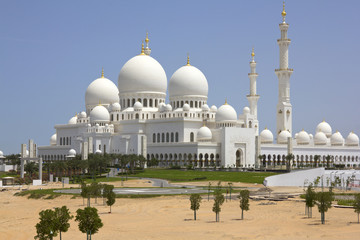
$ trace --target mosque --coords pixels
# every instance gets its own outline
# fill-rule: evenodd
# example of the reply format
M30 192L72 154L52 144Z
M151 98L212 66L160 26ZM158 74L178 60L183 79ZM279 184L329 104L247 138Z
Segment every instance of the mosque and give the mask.
M117 86L102 73L101 77L90 83L85 94L85 103L86 109L70 119L67 124L55 125L56 133L50 137L50 146L38 146L38 155L44 160L63 160L80 153L86 160L88 153L100 153L133 154L142 155L148 159L157 158L161 166L177 165L182 166L191 164L197 167L215 167L257 168L284 164L286 155L290 153L294 154L293 167L308 166L314 163L316 155L320 157L318 164L325 164L327 155L331 155L330 163L342 165L346 167L360 167L359 137L351 131L345 139L340 132L333 133L331 126L324 121L317 125L314 135L303 130L297 134L292 132L292 117L293 111L290 99L290 78L293 71L288 65L288 49L291 41L287 36L289 25L285 20L286 14L284 5L282 13L282 21L279 25L281 36L277 41L279 46L279 68L274 71L279 80L277 112L277 128L274 134L267 128L259 133L259 121L257 117L257 104L260 97L256 92L257 78L254 49L251 54L249 79L250 83L250 91L247 97L250 107L244 107L240 115L234 108L226 102L219 107L207 105L208 93L208 83L204 74L197 68L191 65L188 57L186 65L179 68L171 77L168 84L165 72L160 63L152 57L147 34L140 54L127 61L120 71ZM165 101L167 89L169 94L169 103Z

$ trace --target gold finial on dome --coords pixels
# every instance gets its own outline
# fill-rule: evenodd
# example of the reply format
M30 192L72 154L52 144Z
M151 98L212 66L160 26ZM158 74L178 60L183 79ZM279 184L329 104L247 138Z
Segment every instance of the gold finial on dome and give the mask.
M227 100L227 98L225 98L225 104L223 105L228 105Z
M142 40L142 44L141 53L140 55L145 55L144 50L144 42Z
M147 44L149 42L148 33L149 32L146 32L146 36L145 41Z
M102 106L101 101L100 99L99 102L98 106Z
M104 69L102 68L101 78L104 78Z
M254 51L254 47L252 47L252 49L251 56L254 57L255 55Z
M187 62L186 66L192 66L190 65L189 52L187 55Z
M266 125L265 130L267 130L268 129Z

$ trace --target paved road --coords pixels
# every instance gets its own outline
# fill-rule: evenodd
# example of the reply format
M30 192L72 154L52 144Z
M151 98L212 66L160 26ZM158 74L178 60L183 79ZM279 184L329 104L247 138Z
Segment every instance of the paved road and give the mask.
M114 188L114 192L117 194L132 194L136 195L140 194L159 195L183 194L202 193L207 193L207 190L197 189L176 188ZM54 192L67 193L71 193L75 194L76 193L80 194L81 190L82 189L65 189L61 190L54 190Z

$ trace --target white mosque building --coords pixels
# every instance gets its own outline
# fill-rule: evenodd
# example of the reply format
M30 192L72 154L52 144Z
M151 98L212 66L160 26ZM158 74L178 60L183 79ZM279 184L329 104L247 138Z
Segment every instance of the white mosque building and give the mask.
M85 110L71 118L67 124L55 125L56 133L50 138L50 146L38 146L38 155L44 160L64 160L75 154L101 153L140 154L148 159L155 158L159 160L161 166L177 165L182 166L190 164L199 167L221 166L225 167L256 168L264 166L284 164L286 155L291 152L294 156L293 165L304 166L312 164L316 155L321 155L320 162L324 163L326 156L331 155L331 164L341 164L347 167L360 167L359 137L351 131L345 139L340 132L333 133L331 126L324 121L317 126L314 135L304 131L292 133L292 106L290 102L290 77L293 71L288 65L288 48L291 40L286 37L289 25L285 20L286 14L284 7L282 14L283 21L279 25L282 35L278 41L280 51L280 67L274 71L279 78L279 97L277 107L277 128L274 134L267 128L259 133L259 121L257 117L257 103L260 98L256 91L256 82L257 76L254 50L251 54L249 80L250 78L250 93L246 96L249 102L249 107L244 107L240 115L234 108L226 102L219 107L207 105L208 91L208 83L204 74L197 68L191 65L188 57L187 64L179 68L171 77L168 84L165 72L160 63L150 55L149 40L147 35L140 54L127 61L119 72L118 87L102 73L101 77L90 83L85 94ZM165 102L167 88L169 95L169 103Z

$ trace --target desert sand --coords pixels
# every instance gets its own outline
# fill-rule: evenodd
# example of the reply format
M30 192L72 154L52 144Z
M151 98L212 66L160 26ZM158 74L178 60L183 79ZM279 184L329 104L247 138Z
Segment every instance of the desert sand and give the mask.
M97 208L104 225L92 238L105 240L116 239L189 239L287 239L358 239L360 235L360 224L357 224L357 216L353 209L331 208L326 214L326 225L320 225L320 214L317 209L313 207L313 218L309 219L304 214L304 203L295 198L290 201L280 201L273 205L261 205L270 201L250 201L250 210L244 213L244 220L240 220L241 214L238 200L227 201L223 204L219 223L215 222L215 215L212 211L213 200L208 201L207 196L203 196L203 200L197 214L198 220L194 222L188 196L168 196L164 197L141 199L117 199L112 209L112 214L108 213L109 207L102 205L101 198L96 205L95 200L91 201L92 206ZM17 197L12 195L19 189L11 189L0 193L0 240L26 240L33 239L36 234L35 226L38 221L38 213L43 210L66 205L75 216L77 208L84 208L82 198L71 199L71 196L61 196L52 200L40 199L35 200L24 197ZM78 230L77 222L71 219L69 232L63 233L63 240L70 239L74 240L85 239L86 235ZM132 180L125 183L126 187L148 187L152 184L144 180ZM62 186L54 184L46 187ZM281 192L281 187L273 190ZM301 190L300 188L295 188L294 192Z

